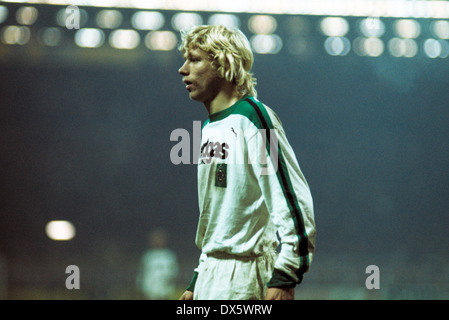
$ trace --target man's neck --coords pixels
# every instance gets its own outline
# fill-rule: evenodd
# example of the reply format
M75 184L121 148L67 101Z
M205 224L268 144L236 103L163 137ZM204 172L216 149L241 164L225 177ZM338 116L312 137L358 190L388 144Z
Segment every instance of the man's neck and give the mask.
M235 92L236 91L231 88L229 89L220 91L217 95L213 100L208 102L204 102L204 104L209 115L218 112L222 111L230 107L237 102L240 98Z

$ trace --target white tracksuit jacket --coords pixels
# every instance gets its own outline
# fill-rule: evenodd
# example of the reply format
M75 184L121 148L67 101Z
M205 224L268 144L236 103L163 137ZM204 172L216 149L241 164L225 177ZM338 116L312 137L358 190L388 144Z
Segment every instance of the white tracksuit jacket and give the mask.
M219 253L248 257L261 255L270 250L274 250L279 244L276 230L281 242L281 250L276 260L272 278L266 286L271 287L292 287L301 282L303 275L308 269L312 260L315 244L315 227L312 197L307 183L300 169L295 155L286 137L280 121L274 112L254 97L246 96L227 109L210 115L202 129L200 158L198 164L198 189L200 214L196 238L196 244L201 251L200 264L208 254ZM193 291L198 269L197 268L188 289Z

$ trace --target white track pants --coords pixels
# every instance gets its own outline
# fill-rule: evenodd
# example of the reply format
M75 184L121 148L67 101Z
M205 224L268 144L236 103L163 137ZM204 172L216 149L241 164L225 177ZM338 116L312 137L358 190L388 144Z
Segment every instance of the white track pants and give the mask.
M225 254L215 254L206 258L199 267L199 272L194 291L194 300L260 300L264 298L266 293L266 285L271 278L277 253L273 252L261 256L252 258L232 256Z

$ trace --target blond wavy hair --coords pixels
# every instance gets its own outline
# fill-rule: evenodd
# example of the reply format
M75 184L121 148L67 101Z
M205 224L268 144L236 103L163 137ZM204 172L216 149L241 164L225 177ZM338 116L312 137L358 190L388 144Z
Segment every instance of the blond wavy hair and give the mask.
M219 77L224 78L228 81L234 83L236 87L237 93L240 97L247 95L257 96L257 91L255 90L256 80L251 72L250 72L254 61L254 57L247 37L239 29L231 29L221 25L204 25L197 26L188 31L181 31L181 42L178 48L184 57L187 57L189 50L198 48L210 55L212 67L217 71Z

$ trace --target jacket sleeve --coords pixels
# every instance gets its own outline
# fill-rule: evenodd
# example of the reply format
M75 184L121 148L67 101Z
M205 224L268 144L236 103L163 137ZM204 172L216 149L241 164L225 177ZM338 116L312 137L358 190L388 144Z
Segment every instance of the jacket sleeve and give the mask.
M266 130L261 130L248 140L248 152L252 159L251 163L255 173L271 218L277 229L281 244L281 250L275 263L274 273L267 287L294 287L302 281L303 275L309 269L313 256L315 244L315 226L312 196L307 182L301 171L297 160L278 118L274 114L268 126L265 122Z
M191 291L193 292L195 288L195 283L196 285L197 278L199 274L200 265L201 265L205 258L205 254L201 253L199 260L199 264L197 268L195 268L193 276L186 290Z

